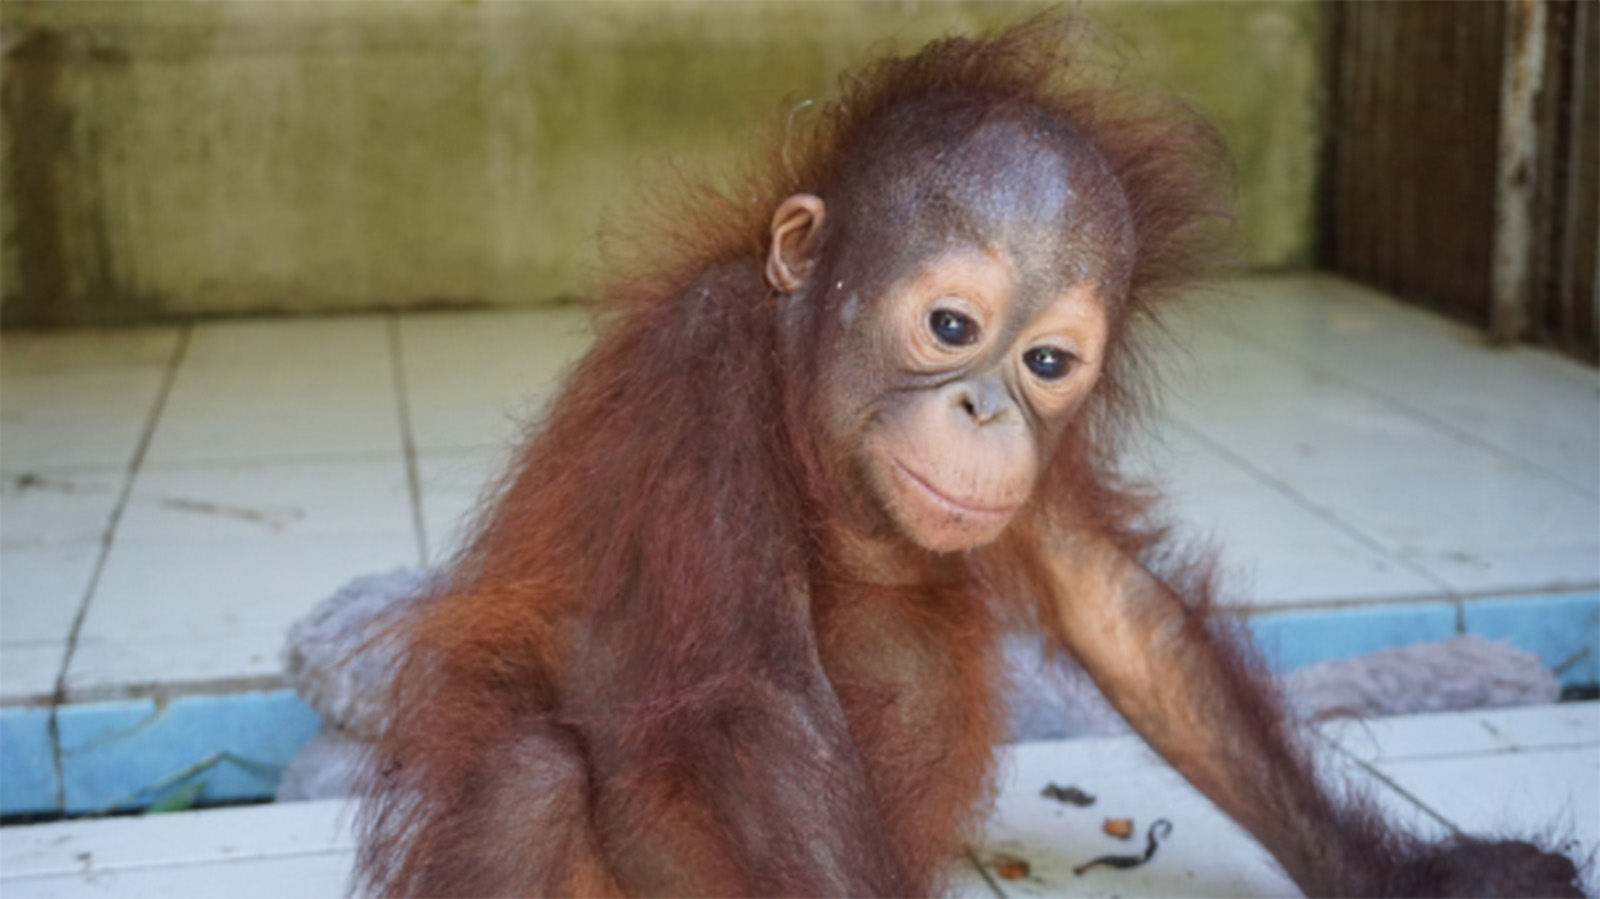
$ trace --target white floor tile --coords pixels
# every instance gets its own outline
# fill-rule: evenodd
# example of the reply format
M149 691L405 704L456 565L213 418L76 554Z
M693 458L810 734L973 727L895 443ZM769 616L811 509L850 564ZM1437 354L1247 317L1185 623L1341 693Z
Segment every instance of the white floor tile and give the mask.
M1258 349L1240 345L1228 360L1214 365L1168 409L1185 425L1385 547L1460 591L1551 589L1600 582L1600 504L1572 488L1511 463L1491 451L1463 443L1368 396L1352 392Z
M75 899L79 897L107 897L113 899L132 897L160 897L164 899L255 899L298 899L325 899L348 894L347 880L353 863L354 849L294 856L277 856L259 859L227 860L177 867L89 869L82 873L1 879L0 886L6 895L34 899Z
M1600 703L1589 702L1463 712L1454 712L1352 721L1329 721L1319 728L1337 742L1343 751L1363 761L1382 765L1390 762L1513 751L1571 748L1582 746L1600 747Z
M1416 801L1469 834L1493 836L1532 837L1565 844L1577 859L1594 851L1600 838L1600 703L1588 702L1541 706L1396 717L1359 722L1331 722L1320 727L1348 754L1370 765ZM1590 882L1591 894L1600 883Z
M1592 369L1549 352L1526 347L1495 351L1485 349L1482 337L1470 328L1395 302L1377 292L1333 276L1300 276L1244 280L1216 304L1231 311L1226 321L1261 344L1303 359L1324 374L1362 387L1565 480L1592 495L1600 494L1600 379Z
M961 859L954 863L946 873L945 894L953 899L1003 899L1004 893L990 884L976 864L967 859Z
M0 550L0 566L3 570L3 579L0 583L0 645L46 641L65 641L84 598L101 551L100 545L94 542L57 546L7 546Z
M1576 858L1586 858L1600 848L1600 748L1590 746L1562 749L1538 749L1485 756L1388 762L1377 767L1399 787L1471 835L1544 839ZM1591 869L1588 890L1592 895L1600 882Z
M1296 890L1258 845L1170 769L1156 761L1135 737L1022 744L1015 746L995 812L977 856L988 863L1000 852L1026 860L1032 871L1026 879L994 881L1007 896L1102 896L1125 895L1241 896L1293 895ZM1103 854L1141 852L1149 825L1163 817L1174 826L1149 864L1134 870L1097 868L1077 877L1071 869ZM1074 808L1041 796L1040 791L1049 783L1075 785L1097 798L1090 808ZM1121 841L1105 835L1101 828L1106 817L1132 817L1138 832L1135 840Z
M1430 595L1440 592L1441 584L1420 575L1401 560L1379 550L1299 502L1296 498L1212 452L1199 442L1172 428L1163 432L1160 447L1146 447L1150 460L1142 464L1157 472L1165 472L1171 516L1182 532L1207 540L1219 550L1225 569L1240 576L1238 600L1256 606Z
M355 841L349 826L353 806L339 799L310 802L205 810L137 818L88 819L0 829L0 877L6 878L82 872L82 852L91 853L96 867L107 869L204 862L223 854L249 858L353 848Z
M197 326L148 454L147 464L162 466L200 462L295 458L328 455L397 452L402 444L397 392L389 345L387 318L373 316L346 320L276 320L220 323Z
M0 542L8 546L23 545L44 546L101 541L104 537L127 475L121 470L52 470L43 468L23 473L5 473L0 488Z
M289 625L266 628L235 626L222 630L195 630L187 635L139 634L114 639L96 636L83 636L75 648L66 676L67 702L92 702L124 697L128 691L156 687L183 689L221 684L256 686L275 682L283 674L280 656Z
M202 463L292 459L336 455L366 455L398 452L403 444L394 390L336 374L323 379L310 372L283 374L270 382L234 376L222 377L183 371L153 439L147 462L155 467Z
M416 545L407 521L394 531L337 535L317 534L222 535L119 539L110 554L83 627L83 635L109 641L133 641L149 637L194 637L252 630L286 629L294 619L351 578L416 563Z
M311 369L327 374L340 375L382 373L385 378L392 373L389 316L379 315L353 315L334 317L271 318L208 322L195 326L183 360L183 368L270 373L288 369L300 370Z
M66 645L65 639L47 643L24 645L12 645L0 644L0 705L13 705L37 702L51 695L55 687L57 677L65 659Z
M1540 748L1563 748L1578 745L1600 746L1600 702L1589 701L1560 704L1552 708L1529 707L1495 710L1482 713L1485 726L1508 737L1516 747L1525 749Z
M408 533L412 531L411 501L404 462L397 452L388 456L360 459L221 464L174 469L152 468L140 472L119 528L119 539L236 537L243 538L276 537L334 536L362 533Z
M489 488L505 471L511 455L509 447L466 451L419 454L418 465L424 523L427 535L429 559L435 562L441 561L461 545L474 512L479 508Z
M551 309L483 312L445 315L427 314L403 315L400 320L407 393L416 447L424 451L504 446L517 440L527 423L538 418L561 376L584 353L591 341L587 311L576 306Z
M416 545L408 517L401 528L388 533L223 535L118 539L89 608L68 675L69 690L77 696L101 695L127 685L189 683L276 676L282 671L278 656L291 623L353 577L416 564Z
M166 815L69 822L0 829L0 893L10 896L287 897L344 895L355 847L349 828L349 811L342 801L325 801L188 812Z
M122 468L131 462L153 413L165 376L164 369L153 367L121 369L70 369L54 372L4 377L0 382L0 464L9 474L24 474L36 468L57 469L76 466Z

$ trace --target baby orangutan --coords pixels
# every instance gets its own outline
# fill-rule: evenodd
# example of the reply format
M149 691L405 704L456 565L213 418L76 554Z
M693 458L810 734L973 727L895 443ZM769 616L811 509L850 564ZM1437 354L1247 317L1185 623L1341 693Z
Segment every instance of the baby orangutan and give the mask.
M390 724L367 787L359 872L362 887L378 895L913 895L933 892L984 814L1003 724L1001 637L1028 630L1077 661L1150 745L1264 845L1309 895L1575 895L1573 863L1528 844L1457 837L1432 845L1390 829L1371 808L1324 793L1273 691L1212 613L1204 560L1181 560L1150 520L1148 490L1117 475L1120 428L1138 399L1129 331L1207 258L1220 203L1221 145L1208 127L1161 99L1064 85L1070 47L1063 22L1046 18L982 39L952 38L856 72L812 126L775 143L764 173L724 198L702 192L660 230L655 263L605 289L600 334L427 604L393 631L403 647Z

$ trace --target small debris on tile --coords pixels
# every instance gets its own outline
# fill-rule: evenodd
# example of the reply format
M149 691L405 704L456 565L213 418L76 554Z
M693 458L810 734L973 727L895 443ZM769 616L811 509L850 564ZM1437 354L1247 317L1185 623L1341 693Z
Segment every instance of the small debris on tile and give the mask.
M998 876L1006 880L1020 880L1028 877L1031 872L1031 866L1028 861L1019 857L1005 853L996 853L991 857L990 864Z
M1079 807L1085 807L1095 803L1096 797L1087 793L1075 785L1063 787L1051 781L1040 793L1043 797Z
M52 490L65 493L76 492L77 488L73 482L66 480L50 478L46 478L36 473L28 472L14 477L14 487L19 494L32 490Z
M271 509L263 510L225 506L205 501L198 501L179 498L165 498L160 502L164 508L198 514L232 518L264 525L274 531L282 531L287 523L303 519L305 515L304 511L298 508Z
M1127 840L1133 836L1135 830L1133 818L1106 818L1102 828L1105 833L1118 839Z
M1143 853L1136 855L1109 855L1096 858L1073 869L1074 874L1078 876L1097 866L1105 866L1120 869L1130 869L1138 867L1149 861L1155 854L1158 847L1158 838L1163 838L1169 835L1173 826L1167 819L1158 819L1149 827L1147 848Z

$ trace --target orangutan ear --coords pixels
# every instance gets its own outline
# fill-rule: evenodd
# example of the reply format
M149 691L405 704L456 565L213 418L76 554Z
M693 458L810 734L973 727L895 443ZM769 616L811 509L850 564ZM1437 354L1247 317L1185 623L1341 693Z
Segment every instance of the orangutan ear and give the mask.
M771 227L772 238L765 268L766 281L776 290L783 293L790 293L800 288L814 269L817 238L824 218L825 204L821 198L810 194L796 194L783 201L774 214Z

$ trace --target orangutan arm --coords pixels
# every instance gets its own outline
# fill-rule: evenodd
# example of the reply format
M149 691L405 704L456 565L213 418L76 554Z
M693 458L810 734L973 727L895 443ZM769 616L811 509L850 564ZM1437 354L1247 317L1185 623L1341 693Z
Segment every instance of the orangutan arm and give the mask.
M1300 728L1286 712L1269 677L1252 664L1235 626L1190 604L1102 536L1087 533L1056 541L1043 563L1053 581L1050 607L1057 635L1082 664L1113 705L1161 756L1262 844L1308 895L1403 896L1521 895L1582 896L1571 859L1522 839L1482 839L1457 833L1433 843L1389 826L1372 802L1358 795L1332 797L1317 780Z
M1382 836L1369 831L1378 824L1356 809L1338 809L1317 783L1307 755L1269 680L1250 666L1233 638L1206 613L1192 609L1171 589L1101 536L1090 535L1064 540L1044 562L1054 582L1052 611L1058 636L1130 725L1190 782L1261 842L1309 895L1375 894L1374 882L1363 878L1370 865L1348 865L1354 846Z

